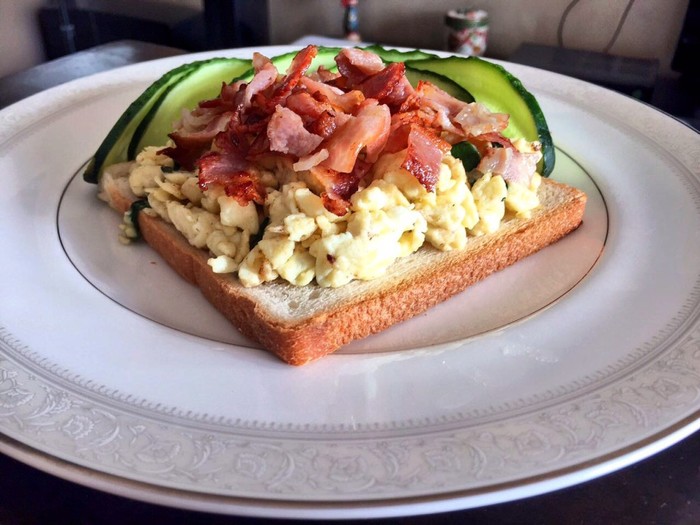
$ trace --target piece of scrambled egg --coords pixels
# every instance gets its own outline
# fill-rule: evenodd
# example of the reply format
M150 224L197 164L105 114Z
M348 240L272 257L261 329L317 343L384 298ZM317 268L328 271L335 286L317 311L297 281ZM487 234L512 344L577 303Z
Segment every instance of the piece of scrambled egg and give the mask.
M305 182L293 178L280 186L274 174L262 170L261 175L268 192L263 214L268 218L263 231L260 214L253 202L243 206L217 188L201 191L195 173L174 170L172 159L156 153L159 148L149 147L139 154L129 174L129 186L137 196L146 197L151 207L143 212L156 214L179 230L193 246L208 250L212 255L208 262L215 273L236 273L244 286L254 286L280 278L296 285L306 285L315 280L322 287L339 287L356 279L367 280L380 276L399 258L411 254L427 243L440 250L462 250L470 237L491 233L498 229L507 212L519 217L529 217L530 211L539 205L537 194L541 176L535 174L528 186L505 182L501 176L485 173L470 186L462 162L448 155L443 159L435 192L428 192L415 177L401 167L402 153L383 155L372 169L372 183L352 195L350 212L343 216L335 216L323 206L322 199L311 191ZM259 241L250 249L252 236L260 236Z

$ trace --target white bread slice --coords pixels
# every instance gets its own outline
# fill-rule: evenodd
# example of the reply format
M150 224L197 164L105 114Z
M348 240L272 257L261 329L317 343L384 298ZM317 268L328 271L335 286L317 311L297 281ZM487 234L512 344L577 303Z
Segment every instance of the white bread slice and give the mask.
M257 341L289 364L302 365L328 354L351 341L368 336L414 316L460 292L480 280L555 242L581 225L587 196L579 190L545 178L539 190L540 206L533 211L530 219L509 218L496 233L470 238L466 250L445 252L426 247L394 264L385 276L371 281L356 281L335 289L310 285L301 287L277 281L250 288L244 288L233 274L214 274L207 263L210 254L191 245L176 229L159 218L143 213L137 214L142 237L182 277L199 288L209 301L246 336ZM101 180L102 195L115 210L124 213L135 199L124 178L106 173Z

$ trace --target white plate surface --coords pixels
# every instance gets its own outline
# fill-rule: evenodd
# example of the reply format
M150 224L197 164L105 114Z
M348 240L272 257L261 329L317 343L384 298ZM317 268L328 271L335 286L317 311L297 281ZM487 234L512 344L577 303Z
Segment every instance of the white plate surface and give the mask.
M153 79L179 63L208 55L202 54L135 65L62 85L0 111L0 237L3 241L0 298L0 449L32 465L94 487L154 502L212 511L267 516L364 517L436 512L483 505L558 489L615 470L663 449L700 427L700 140L697 133L672 119L633 100L583 82L514 64L507 66L539 97L559 151L554 177L585 189L590 198L583 226L571 236L416 319L353 345L312 365L296 369L283 364L238 335L145 246L123 247L116 242L117 218L94 198L94 188L75 176L126 105ZM264 51L270 56L290 50L278 46ZM250 50L236 50L229 56L250 56Z

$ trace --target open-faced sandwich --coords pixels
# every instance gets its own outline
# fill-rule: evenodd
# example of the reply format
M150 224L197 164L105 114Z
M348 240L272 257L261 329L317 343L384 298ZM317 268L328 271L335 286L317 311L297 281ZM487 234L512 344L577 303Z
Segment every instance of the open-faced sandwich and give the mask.
M584 193L546 178L554 163L554 150L544 117L532 95L500 66L475 58L440 58L417 51L405 53L374 48L321 49L310 46L296 53L271 59L256 53L252 60L218 59L188 64L164 75L128 108L95 155L85 173L85 180L99 183L99 195L124 216L123 241L142 236L182 277L200 288L209 301L241 331L290 364L301 365L424 311L485 277L554 242L580 226L586 201Z

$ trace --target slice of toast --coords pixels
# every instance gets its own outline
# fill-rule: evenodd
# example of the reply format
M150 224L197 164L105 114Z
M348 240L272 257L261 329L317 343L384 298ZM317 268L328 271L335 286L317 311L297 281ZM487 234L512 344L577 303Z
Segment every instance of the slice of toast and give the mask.
M324 288L313 284L301 287L277 281L246 289L234 274L215 274L207 263L210 256L206 251L193 247L171 224L146 213L138 213L139 228L145 241L182 277L199 288L209 301L246 336L257 341L289 364L302 365L328 354L351 341L368 336L414 316L460 292L480 280L555 242L581 225L587 196L579 190L544 178L539 190L540 205L529 219L511 218L504 221L497 232L479 237L471 237L465 250L444 252L425 246L416 253L398 260L383 277L369 281L355 281L338 288ZM115 210L124 213L136 197L130 191L127 179L106 174L101 182L102 196Z

